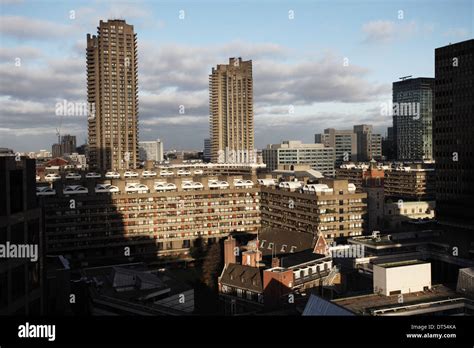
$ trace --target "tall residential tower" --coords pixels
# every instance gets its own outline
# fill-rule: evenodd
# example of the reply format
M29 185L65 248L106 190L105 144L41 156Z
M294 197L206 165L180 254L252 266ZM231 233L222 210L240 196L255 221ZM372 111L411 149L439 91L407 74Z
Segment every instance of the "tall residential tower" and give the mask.
M240 58L229 58L229 64L220 64L213 68L209 80L210 133L211 137L211 162L255 162L254 147L254 128L253 95L252 60L244 61Z
M89 143L89 159L91 166L101 170L136 168L138 157L138 109L137 58L137 44L133 26L128 24L123 20L110 20L106 22L100 21L98 29L98 36L87 34L87 66L88 100L90 107L94 111L89 117L88 123Z

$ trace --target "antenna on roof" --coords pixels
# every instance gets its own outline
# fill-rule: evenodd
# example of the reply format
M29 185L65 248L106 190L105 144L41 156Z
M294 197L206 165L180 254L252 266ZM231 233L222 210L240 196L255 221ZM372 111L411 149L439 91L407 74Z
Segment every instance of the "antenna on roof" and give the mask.
M412 75L407 75L409 76L405 76L398 78L403 81L407 79L412 77Z

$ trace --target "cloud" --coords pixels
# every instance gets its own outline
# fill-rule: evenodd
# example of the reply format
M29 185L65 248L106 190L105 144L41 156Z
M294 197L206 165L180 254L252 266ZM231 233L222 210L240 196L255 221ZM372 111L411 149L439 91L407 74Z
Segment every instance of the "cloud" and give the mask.
M38 48L27 46L19 46L15 47L9 47L11 48L0 47L0 62L9 62L14 65L16 60L18 57L22 61L32 61L42 57L42 51Z
M4 64L0 65L0 94L4 96L8 96L14 99L20 99L26 101L42 101L46 103L51 103L53 99L75 99L86 98L86 78L84 69L85 63L78 60L69 59L55 60L49 59L47 66L30 66L23 64L16 68L13 63Z
M366 35L365 42L387 42L392 39L395 31L395 25L393 21L387 21L380 20L376 21L372 21L368 23L364 24L362 30Z
M157 125L159 126L164 125L178 125L189 126L197 123L200 124L207 124L209 118L205 116L193 116L189 115L189 116L178 115L173 117L156 117L147 119L142 121L142 125L150 126L151 125Z
M389 90L389 86L376 84L367 80L369 69L354 65L344 66L342 58L330 53L317 59L301 61L293 64L267 60L261 60L256 63L254 69L255 79L255 102L276 105L301 104L311 104L321 102L331 102L354 103L370 101Z
M318 109L320 103L334 102L350 105L369 102L390 91L390 86L375 83L369 79L371 73L367 68L355 65L343 66L343 57L333 53L320 53L309 59L302 59L287 47L271 43L235 41L220 45L198 46L171 44L158 44L145 40L138 40L139 70L139 100L140 138L162 138L169 146L184 147L200 146L203 138L209 137L208 76L216 64L227 64L229 57L236 56L253 60L254 86L254 103L256 131L267 126L292 128L290 134L297 134L293 128L304 134L315 131L300 125L316 126L315 120L328 123L334 121L334 116L311 113L305 116L297 115L290 119L287 114L289 106ZM50 134L62 122L69 125L67 129L77 129L79 134L86 135L88 123L84 117L71 117L60 120L54 114L55 103L63 99L75 102L84 102L86 98L86 61L82 41L75 41L63 59L51 58L45 53L37 58L41 64L30 65L26 64L14 69L10 60L0 65L0 94L4 96L0 101L1 108L0 127L7 129L17 129L22 132L40 132L47 128ZM274 132L267 132L258 142L271 140ZM30 46L24 46L17 51L28 52ZM180 114L180 106L184 106L184 114ZM32 127L40 124L45 129ZM32 50L32 54L41 54Z
M43 20L41 20L19 16L0 16L0 33L2 36L11 37L22 40L41 40L58 38L63 37L72 31L72 27L66 25Z
M419 32L419 27L415 21L398 20L397 22L388 20L376 20L363 24L362 29L365 35L363 42L371 44L388 43L400 39L406 38ZM432 26L424 26L423 31L427 31L432 30Z
M450 38L461 39L470 37L471 35L469 30L465 28L450 28L444 32L443 35L444 36Z

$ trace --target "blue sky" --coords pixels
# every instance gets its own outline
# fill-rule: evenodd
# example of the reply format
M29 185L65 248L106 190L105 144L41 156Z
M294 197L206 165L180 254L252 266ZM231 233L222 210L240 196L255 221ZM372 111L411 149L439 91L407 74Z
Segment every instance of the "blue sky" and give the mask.
M401 76L434 76L434 48L473 38L473 1L450 0L414 1L147 1L30 1L0 0L0 145L23 151L49 148L56 138L55 129L61 124L61 132L77 135L79 144L86 138L86 118L71 117L60 120L54 114L54 106L59 100L84 101L86 95L85 72L85 38L87 33L95 33L99 19L121 18L134 25L138 36L140 101L140 140L162 138L166 148L201 148L203 139L208 136L208 108L207 77L213 65L225 63L231 55L253 60L256 146L260 147L287 139L297 139L312 143L315 133L329 127L350 129L353 124L371 123L383 134L391 119L380 114L381 104L391 99L391 83ZM185 115L178 113L179 105L185 105ZM15 66L16 58L21 58L21 66ZM179 19L180 11L184 11L184 19Z

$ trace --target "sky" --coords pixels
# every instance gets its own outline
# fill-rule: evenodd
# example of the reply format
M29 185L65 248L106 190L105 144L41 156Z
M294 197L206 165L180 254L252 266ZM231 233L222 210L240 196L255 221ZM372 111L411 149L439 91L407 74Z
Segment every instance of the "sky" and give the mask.
M391 101L391 83L403 76L434 77L434 48L473 38L474 0L430 0L406 1L376 0L268 1L226 0L161 1L157 0L113 1L0 0L0 147L8 147L20 152L47 149L57 140L56 133L76 135L78 144L86 143L87 136L87 116L55 116L57 102L86 102L86 34L95 34L100 20L123 19L134 26L138 42L139 140L161 139L166 149L203 149L203 139L209 137L208 76L215 65L228 63L229 56L253 61L255 136L257 149L286 139L314 143L314 134L328 128L351 129L354 124L372 124L376 131L384 135L391 124L391 117L382 112Z

